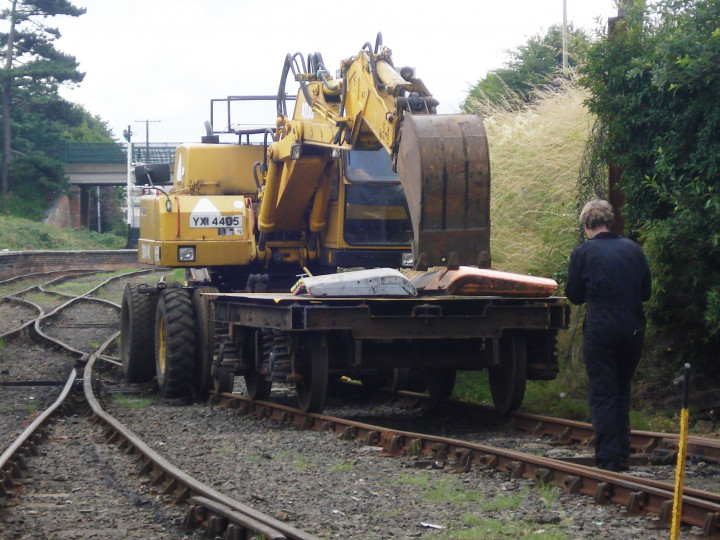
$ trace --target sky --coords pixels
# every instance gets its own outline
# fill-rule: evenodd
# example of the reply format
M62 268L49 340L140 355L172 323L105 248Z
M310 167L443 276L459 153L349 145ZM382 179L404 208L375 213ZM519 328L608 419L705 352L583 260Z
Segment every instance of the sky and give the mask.
M72 0L74 5L87 8L87 13L77 18L56 17L45 22L60 29L62 36L56 43L58 49L76 57L86 78L78 87L62 89L61 95L105 120L119 140L129 124L133 132L133 142L145 142L147 126L151 142L195 142L204 134L203 123L210 118L210 99L236 95L276 95L284 59L288 53L321 52L329 73L334 76L341 60L356 55L367 41L374 45L377 33L382 31L383 43L391 49L395 66L411 66L440 103L439 113L456 113L469 88L491 70L501 68L508 59L507 52L525 44L531 36L543 35L551 25L562 23L563 0L434 0L358 2L340 1L324 3L275 0ZM575 26L593 32L618 13L614 0L567 0L567 20ZM240 111L240 122L275 124L274 104L264 108Z

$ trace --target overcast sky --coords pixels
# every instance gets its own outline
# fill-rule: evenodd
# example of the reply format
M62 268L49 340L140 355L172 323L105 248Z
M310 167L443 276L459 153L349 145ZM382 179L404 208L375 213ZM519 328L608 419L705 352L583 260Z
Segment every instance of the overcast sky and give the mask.
M366 41L374 44L376 34L382 31L384 44L392 50L395 66L411 65L440 103L440 113L456 113L470 86L507 60L506 52L526 43L529 37L545 33L550 25L562 23L563 0L434 0L357 2L343 1L323 3L280 0L72 0L75 5L87 8L87 13L77 18L59 17L47 22L60 28L62 35L57 48L76 57L86 78L78 87L62 91L63 96L106 120L118 139L129 123L134 133L133 142L145 142L145 119L159 121L149 124L151 142L197 141L203 133L203 122L209 119L209 99L242 94L276 94L286 53L321 51L328 70L334 76L340 60L355 55ZM568 22L592 32L617 13L614 0L567 0ZM262 121L274 124L274 108L269 108Z

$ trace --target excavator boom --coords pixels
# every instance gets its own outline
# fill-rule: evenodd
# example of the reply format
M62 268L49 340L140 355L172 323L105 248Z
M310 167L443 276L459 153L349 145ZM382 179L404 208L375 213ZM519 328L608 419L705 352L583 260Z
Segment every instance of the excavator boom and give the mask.
M280 229L280 214L288 215L291 208L302 209L327 172L324 167L333 150L370 149L384 148L390 155L406 197L414 236L412 244L415 266L419 269L435 266L474 265L485 268L490 267L489 230L489 206L490 172L488 146L482 119L474 115L436 115L437 102L411 68L396 69L392 62L390 50L381 46L380 36L373 50L368 42L357 55L341 63L342 80L334 80L328 76L319 53L310 55L306 73L296 73L299 53L286 59L279 95L285 96L285 79L292 70L300 87L293 117L289 118L283 106L278 106L278 137L269 150L269 165L265 185L265 198L259 221L259 229L264 233ZM307 178L316 176L316 184L308 185ZM305 184L305 189L291 189L297 184ZM315 196L317 208L325 207Z

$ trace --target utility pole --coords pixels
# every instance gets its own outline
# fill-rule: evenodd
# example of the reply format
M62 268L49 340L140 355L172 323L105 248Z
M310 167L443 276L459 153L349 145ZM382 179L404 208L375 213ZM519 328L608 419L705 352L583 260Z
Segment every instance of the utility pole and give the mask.
M568 72L568 54L567 31L567 0L563 0L563 12L562 35L562 58L563 68L562 66L563 75L567 76Z
M133 133L129 124L127 129L123 131L123 136L126 140L127 154L127 177L126 196L127 204L126 221L129 226L132 226L133 222L133 208L132 201L133 187L132 164L132 144L131 140Z
M152 123L158 123L162 121L158 120L153 120L145 119L147 120L134 121L137 123L144 123L146 127L146 154L145 158L146 162L149 161L149 155L150 157L149 148L149 124Z
M625 226L625 220L622 212L625 204L625 195L621 188L622 176L624 169L618 165L611 162L608 165L608 201L614 209L615 217L613 231L623 235ZM617 5L618 9L617 17L608 17L608 39L612 39L617 33L626 31L625 23L621 24L626 14L628 9L632 7L633 0L619 0Z

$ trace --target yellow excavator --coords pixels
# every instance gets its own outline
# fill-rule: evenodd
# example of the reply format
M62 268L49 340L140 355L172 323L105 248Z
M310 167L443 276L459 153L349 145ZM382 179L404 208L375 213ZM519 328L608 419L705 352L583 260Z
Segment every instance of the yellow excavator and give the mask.
M367 42L356 55L341 62L338 78L331 77L319 53L286 56L276 100L277 116L274 128L234 128L229 115L232 101L264 100L264 96L227 97L228 120L224 127L209 125L201 143L180 145L176 152L173 186L168 190L152 183L152 170L147 170L150 183L140 201L139 262L186 269L185 287L129 285L124 294L122 316L122 358L127 381L144 382L156 375L163 396L231 389L235 375L244 375L251 397L268 397L272 381L295 382L303 409L322 410L329 373L360 373L367 381L374 372L414 368L428 373L429 391L444 396L452 390L456 369L490 369L499 410L517 408L522 400L526 378L554 378L558 370L554 346L556 330L566 325L565 306L559 299L503 299L494 288L490 296L475 289L470 298L450 295L436 287L433 295L380 299L384 294L346 293L342 301L308 299L289 290L302 273L317 277L349 268L400 268L457 270L464 267L490 268L489 226L490 172L488 145L482 119L475 115L437 115L438 103L411 67L397 68L379 33L374 46ZM294 101L285 91L290 74L300 86ZM454 351L457 357L439 366L428 350L445 357ZM239 144L220 144L221 133L237 134ZM504 315L492 318L499 305ZM346 318L357 307L356 318ZM406 329L423 321L417 330Z
M249 274L296 275L305 267L323 274L341 267L430 267L449 263L489 267L489 162L487 141L481 117L473 115L436 115L437 102L411 68L394 68L390 51L377 39L374 49L368 42L357 55L341 63L339 80L331 78L319 53L310 54L306 61L300 53L286 57L278 93L276 129L267 132L264 144L184 144L177 149L173 190L169 195L141 199L140 261L152 264L209 268L212 281L235 290L246 287ZM287 112L286 83L291 71L300 87L291 115ZM248 133L238 129L240 138Z

